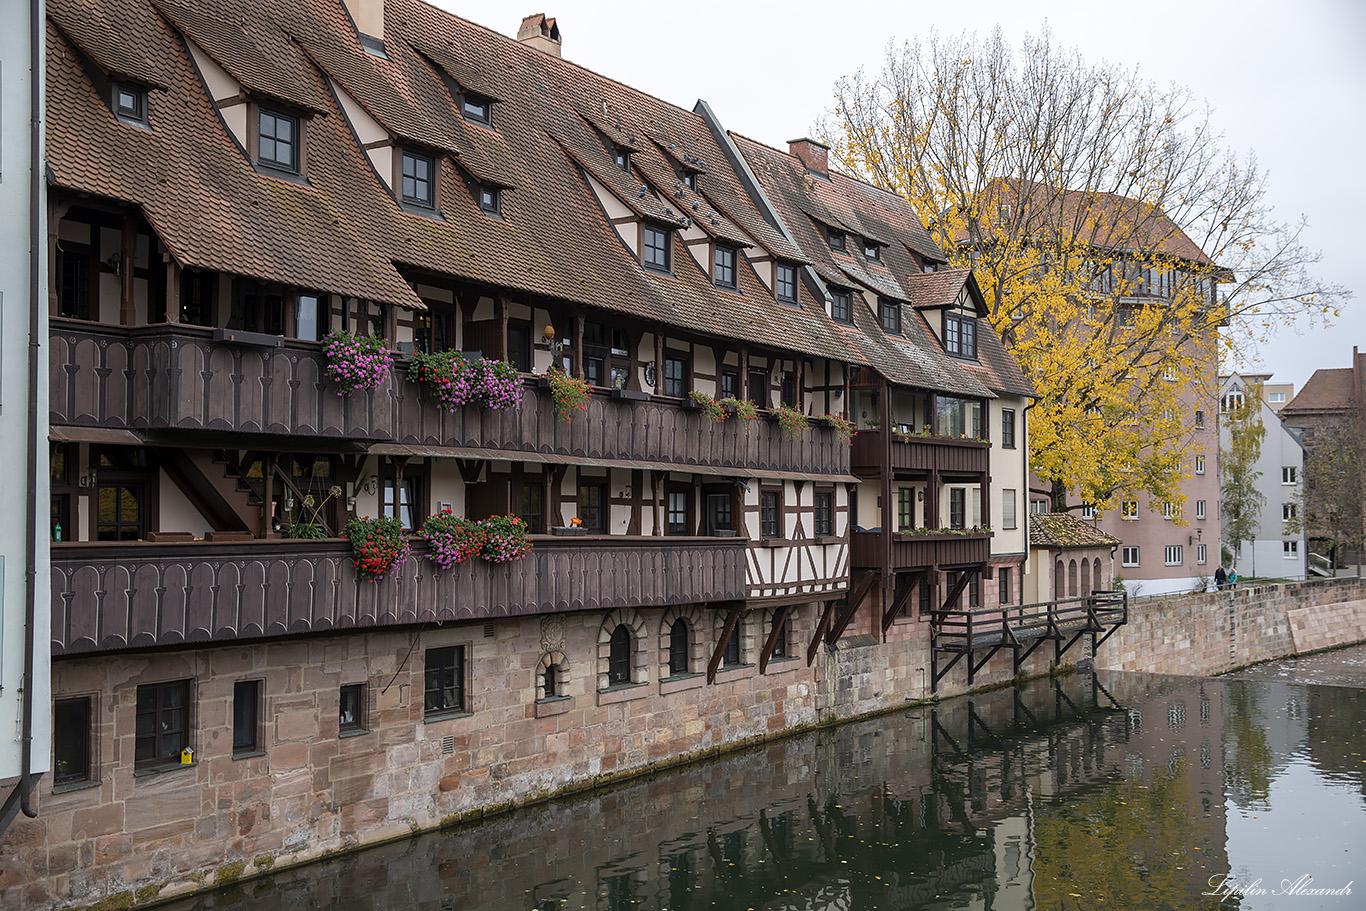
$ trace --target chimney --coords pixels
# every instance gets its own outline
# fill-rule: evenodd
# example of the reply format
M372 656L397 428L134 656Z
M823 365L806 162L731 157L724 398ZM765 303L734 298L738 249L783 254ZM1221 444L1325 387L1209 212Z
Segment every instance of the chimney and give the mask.
M343 0L344 5L352 19L358 32L362 35L376 39L382 45L384 37L385 0Z
M790 153L800 159L809 171L828 178L828 146L809 138L802 138L789 141Z
M547 18L542 12L524 17L517 35L517 40L531 47L556 57L561 57L561 34L554 18Z

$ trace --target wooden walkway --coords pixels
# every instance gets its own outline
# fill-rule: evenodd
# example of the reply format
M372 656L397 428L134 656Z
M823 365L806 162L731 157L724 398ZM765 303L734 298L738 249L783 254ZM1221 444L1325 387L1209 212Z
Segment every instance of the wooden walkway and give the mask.
M944 609L932 611L931 619L932 641L931 650L932 692L937 692L937 684L962 658L967 657L968 684L973 685L976 672L1002 648L1012 649L1015 674L1040 645L1051 641L1054 645L1054 661L1059 664L1063 656L1083 635L1091 634L1092 656L1115 630L1127 622L1127 594L1122 591L1097 591L1087 596L1037 604L981 609ZM941 657L948 660L941 666Z

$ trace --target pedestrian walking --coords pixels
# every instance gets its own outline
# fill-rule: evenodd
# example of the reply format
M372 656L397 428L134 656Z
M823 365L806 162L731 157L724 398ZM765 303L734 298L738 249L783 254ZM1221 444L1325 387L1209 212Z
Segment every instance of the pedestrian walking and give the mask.
M1228 576L1223 566L1221 564L1217 569L1214 575L1214 579L1218 590L1224 590L1228 581Z

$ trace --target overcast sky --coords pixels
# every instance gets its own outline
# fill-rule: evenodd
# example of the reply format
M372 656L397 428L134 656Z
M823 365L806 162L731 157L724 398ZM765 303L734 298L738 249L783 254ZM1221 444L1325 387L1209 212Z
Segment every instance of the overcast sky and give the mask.
M1349 366L1353 344L1366 348L1366 182L1361 166L1366 147L1366 4L1357 0L1302 0L1294 4L1264 0L1164 0L1109 7L1091 0L975 0L971 3L839 2L778 4L723 2L612 4L579 0L526 0L538 7L509 6L505 0L438 0L438 6L512 37L524 15L539 12L558 18L565 58L686 108L705 98L727 128L779 148L807 133L831 101L833 84L843 75L880 66L888 40L902 41L930 34L987 33L998 23L1011 45L1049 25L1057 46L1079 48L1087 59L1135 67L1158 84L1178 83L1208 103L1230 149L1254 152L1269 175L1270 201L1282 221L1308 216L1307 246L1323 252L1318 274L1356 293L1333 328L1300 334L1284 330L1249 366L1301 387L1315 368Z

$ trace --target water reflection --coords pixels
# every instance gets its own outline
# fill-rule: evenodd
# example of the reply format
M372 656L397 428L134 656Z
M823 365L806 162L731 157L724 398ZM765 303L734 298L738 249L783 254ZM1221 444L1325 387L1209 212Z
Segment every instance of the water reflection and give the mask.
M1204 908L1210 877L1236 872L1280 880L1279 846L1314 826L1320 858L1358 848L1366 820L1363 804L1361 689L1101 673L1040 682L811 734L590 797L529 810L475 829L434 834L254 882L172 906L178 909L483 909L699 911L703 909ZM1280 782L1309 787L1298 775L1351 797L1331 812L1355 825L1330 827L1281 812ZM1260 837L1264 856L1234 848L1225 833L1254 813L1277 823ZM1277 907L1258 896L1222 901L1223 908ZM1312 871L1327 886L1343 871L1326 865ZM1329 907L1357 907L1349 898L1318 899ZM1307 907L1301 897L1283 907Z

